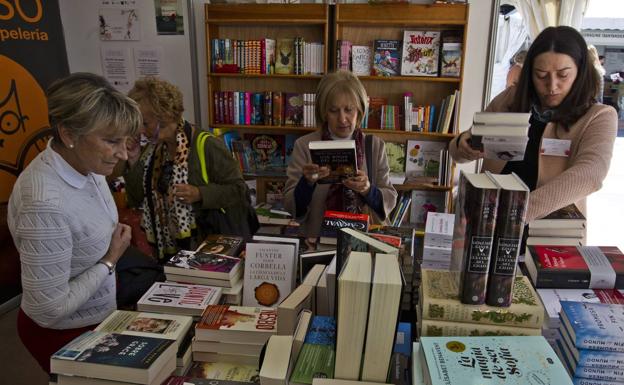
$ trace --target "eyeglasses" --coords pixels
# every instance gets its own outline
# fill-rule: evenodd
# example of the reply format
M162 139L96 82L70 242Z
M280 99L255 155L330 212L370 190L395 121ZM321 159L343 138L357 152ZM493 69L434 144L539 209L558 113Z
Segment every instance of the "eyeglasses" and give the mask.
M162 165L160 174L157 183L157 187L158 191L162 194L167 194L172 176L173 172L173 168L174 164L173 161L167 161Z

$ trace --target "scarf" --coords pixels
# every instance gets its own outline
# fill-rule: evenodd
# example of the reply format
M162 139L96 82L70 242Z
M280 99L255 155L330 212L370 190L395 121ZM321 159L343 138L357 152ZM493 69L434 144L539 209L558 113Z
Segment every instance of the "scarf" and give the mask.
M145 150L144 183L145 198L143 204L142 226L145 230L148 241L156 246L156 254L159 260L176 253L178 249L176 241L191 237L191 231L196 228L195 218L191 205L180 202L173 194L173 188L175 184L188 184L188 155L190 151L190 141L184 131L185 121L181 120L176 129L176 148L174 159L169 159L167 145L163 143L154 145L150 144Z
M339 211L353 213L361 213L364 206L363 198L356 192L346 187L341 183L330 185L326 200L326 210ZM364 145L364 136L361 129L356 128L352 135L352 139L355 140L356 148L356 156L358 168L359 170L365 164ZM333 140L327 124L324 125L322 132L322 140Z

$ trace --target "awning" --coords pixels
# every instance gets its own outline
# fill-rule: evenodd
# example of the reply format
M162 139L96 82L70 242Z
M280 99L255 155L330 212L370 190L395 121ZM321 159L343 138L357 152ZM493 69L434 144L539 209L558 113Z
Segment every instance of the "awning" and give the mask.
M585 18L582 25L581 32L587 43L599 46L624 47L624 18Z

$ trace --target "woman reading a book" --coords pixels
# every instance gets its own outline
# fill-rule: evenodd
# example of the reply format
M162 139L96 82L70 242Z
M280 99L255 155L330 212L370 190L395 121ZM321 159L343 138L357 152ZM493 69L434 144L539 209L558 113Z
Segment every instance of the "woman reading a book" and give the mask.
M9 201L7 222L20 257L23 294L17 322L18 335L25 346L46 372L50 373L50 356L71 340L94 327L116 309L116 291L115 266L122 255L127 254L131 236L130 226L118 223L118 212L104 176L112 173L117 162L127 158L127 139L139 132L141 117L137 103L116 90L101 76L85 73L76 73L52 83L47 92L49 120L53 135L47 146L21 174L15 184Z
M527 185L531 191L526 219L527 223L574 202L584 214L586 210L585 197L600 188L609 168L617 129L617 114L612 107L596 102L598 83L597 73L588 57L587 45L581 34L570 26L547 27L537 37L529 49L518 84L505 90L491 102L485 111L498 112L531 112L528 142L523 160L518 161L484 160L482 170L505 174L515 172ZM471 132L466 130L453 140L449 147L451 156L459 163L476 160L484 157L484 153L473 149L470 144Z
M146 231L147 239L155 248L156 257L163 263L180 249L190 250L208 234L225 234L249 237L251 233L249 217L255 215L250 203L248 189L237 164L221 139L196 129L183 118L183 96L178 87L166 81L154 78L145 78L137 81L128 95L139 104L143 119L143 133L150 141L143 149L129 152L127 163L123 163L129 205L143 207L141 225Z
M319 130L299 138L295 143L290 164L287 169L288 178L285 189L284 200L286 209L302 222L300 233L314 242L319 235L325 210L370 214L374 223L383 223L396 203L397 194L389 179L389 168L384 141L372 135L368 140L360 128L367 105L367 94L359 79L349 71L339 71L325 75L319 84L316 92L317 98L315 109L316 120L322 125ZM313 163L308 146L311 141L340 141L354 139L356 148L357 171L354 176L334 184L317 183L330 174L330 168ZM370 141L368 147L364 141Z

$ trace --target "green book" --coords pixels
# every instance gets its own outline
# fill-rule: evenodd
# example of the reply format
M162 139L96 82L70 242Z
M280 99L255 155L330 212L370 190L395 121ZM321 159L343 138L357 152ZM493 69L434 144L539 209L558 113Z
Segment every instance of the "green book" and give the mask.
M335 351L336 331L336 322L333 317L321 316L315 316L306 335L303 346L300 352L289 382L291 385L308 384L312 384L313 378L334 378Z

